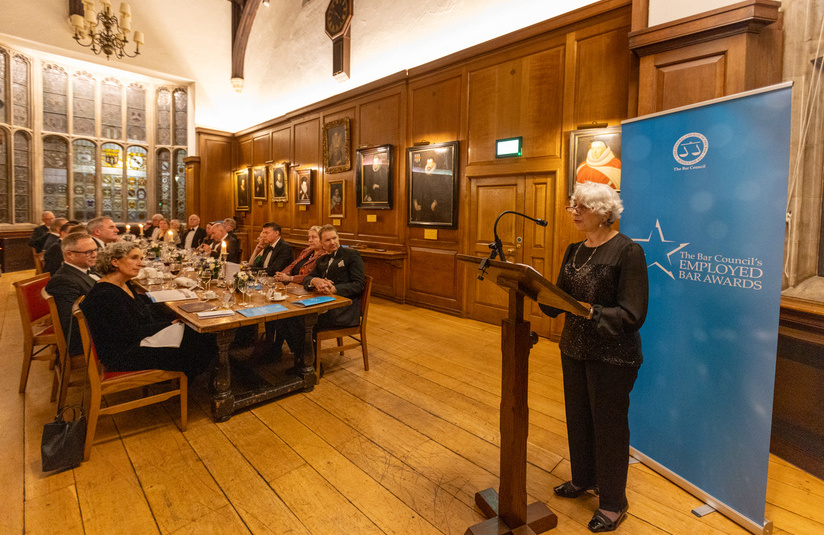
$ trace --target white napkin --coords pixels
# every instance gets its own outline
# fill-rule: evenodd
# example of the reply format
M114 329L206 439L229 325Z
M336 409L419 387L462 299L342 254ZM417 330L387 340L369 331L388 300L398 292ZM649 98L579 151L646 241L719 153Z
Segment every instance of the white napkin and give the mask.
M192 279L188 277L178 277L173 280L177 285L186 288L193 288L198 283Z
M234 314L234 310L228 309L226 310L217 310L201 312L197 313L198 318L202 319L206 319L226 316L230 316Z
M157 270L152 267L144 267L140 269L138 275L138 279L153 279L157 277Z
M175 323L150 336L142 339L140 345L142 347L154 347L158 348L163 347L179 347L183 337L185 328L184 324L180 323Z

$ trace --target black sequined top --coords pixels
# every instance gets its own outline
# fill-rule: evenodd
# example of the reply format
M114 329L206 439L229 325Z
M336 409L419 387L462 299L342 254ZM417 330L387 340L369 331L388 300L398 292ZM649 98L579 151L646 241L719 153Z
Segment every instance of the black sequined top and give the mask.
M646 262L643 249L626 236L620 233L593 250L580 242L572 244L567 248L556 285L577 300L592 304L594 316L590 319L570 313L566 315L560 343L560 350L564 356L582 360L597 360L620 366L640 366L643 360L639 330L643 324L647 312L648 298L648 282ZM541 310L553 317L564 311L541 304Z

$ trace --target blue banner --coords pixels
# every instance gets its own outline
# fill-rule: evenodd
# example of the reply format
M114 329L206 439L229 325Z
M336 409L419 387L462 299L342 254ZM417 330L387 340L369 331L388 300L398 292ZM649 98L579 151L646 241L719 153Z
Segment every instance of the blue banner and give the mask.
M760 527L764 521L782 273L789 160L791 86L785 85L624 123L622 132L624 213L620 230L643 246L649 267L650 301L647 319L641 332L644 358L630 402L631 447Z

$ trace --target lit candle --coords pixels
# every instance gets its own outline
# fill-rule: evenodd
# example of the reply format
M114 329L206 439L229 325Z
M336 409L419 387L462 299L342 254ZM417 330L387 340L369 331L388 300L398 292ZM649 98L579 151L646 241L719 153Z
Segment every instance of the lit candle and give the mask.
M225 240L222 240L221 245L221 255L226 254L226 244Z
M140 235L142 238L144 235L144 226L141 222L139 225Z
M130 226L128 223L126 226L126 234L130 234Z
M166 240L167 242L171 242L173 238L173 232L174 231L170 230L167 232L167 236Z

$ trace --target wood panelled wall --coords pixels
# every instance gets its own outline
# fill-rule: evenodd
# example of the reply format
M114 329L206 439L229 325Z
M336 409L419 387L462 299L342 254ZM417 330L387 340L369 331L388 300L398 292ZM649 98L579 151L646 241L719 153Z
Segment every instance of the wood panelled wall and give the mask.
M578 236L562 209L567 200L566 160L569 132L584 123L606 122L611 126L634 114L636 64L628 46L631 12L631 0L608 0L483 44L267 122L247 131L234 134L198 131L201 192L192 204L205 220L236 216L245 252L265 221L278 221L288 241L303 244L309 226L328 223L327 189L329 180L345 180L345 216L337 226L345 244L363 244L407 254L402 277L396 278L408 303L491 321L502 317L507 303L488 285L478 286L473 273L455 258L460 252L488 255L494 219L504 209L518 209L551 222L546 229L512 219L502 220L499 230L518 261L528 261L553 279L565 247ZM460 140L459 226L456 230L439 229L435 240L421 229L407 226L406 148L423 141L436 143ZM324 173L322 162L323 124L345 117L350 118L353 160L358 147L391 144L395 148L394 205L393 210L360 210L356 207L354 170L337 174ZM284 203L254 201L251 212L234 212L231 188L233 170L282 161L316 170L312 204L304 209L294 204L294 178L290 178L290 202ZM523 135L523 157L495 160L495 139ZM536 330L546 335L560 333L560 327L533 310Z

